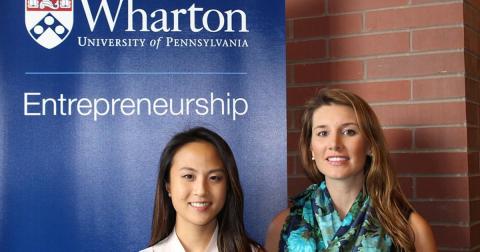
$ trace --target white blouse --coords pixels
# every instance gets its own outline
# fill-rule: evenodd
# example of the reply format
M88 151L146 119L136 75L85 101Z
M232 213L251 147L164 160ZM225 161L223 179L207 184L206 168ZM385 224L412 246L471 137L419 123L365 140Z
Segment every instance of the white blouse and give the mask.
M170 235L158 243L153 246L140 251L141 252L185 252L185 250L181 243L176 234L175 228L175 226L173 230L170 234ZM205 251L206 252L218 252L217 242L218 230L218 224L213 234Z

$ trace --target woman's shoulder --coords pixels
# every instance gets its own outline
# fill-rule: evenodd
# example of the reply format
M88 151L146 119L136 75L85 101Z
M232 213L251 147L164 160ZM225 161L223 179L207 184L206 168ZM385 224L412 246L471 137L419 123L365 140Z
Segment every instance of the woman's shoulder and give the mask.
M154 250L153 251L153 246L151 247L149 247L145 249L138 251L141 252L153 252Z
M417 212L412 212L409 217L409 222L411 227L414 232L415 242L415 247L417 251L437 251L433 233L430 226L426 220Z
M286 208L277 214L272 221L271 226L275 224L278 225L279 223L282 227L287 217L289 216L290 212L290 208Z
M149 247L139 251L140 252L154 252L155 251L154 248L156 246L153 246Z
M286 220L290 213L290 209L288 208L286 209L285 209L275 216L268 228L267 234L265 242L265 249L268 251L278 251L278 246L280 241L280 237L281 231Z
M268 231L267 233L274 232L274 233L278 233L279 236L281 231L281 230L286 220L290 213L290 208L286 208L276 215L269 226Z
M165 243L161 241L161 242L158 243L152 246L138 252L159 252L164 251L165 248L164 248Z
M156 252L169 251L173 249L179 249L178 246L178 245L174 239L172 239L172 233L164 239L152 246L138 252Z

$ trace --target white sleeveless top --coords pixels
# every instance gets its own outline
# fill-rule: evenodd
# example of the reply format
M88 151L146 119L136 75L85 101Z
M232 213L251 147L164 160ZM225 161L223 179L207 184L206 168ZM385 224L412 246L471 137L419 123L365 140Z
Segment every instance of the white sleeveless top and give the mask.
M170 235L158 243L153 246L140 251L141 252L185 252L185 250L182 245L176 234L175 228L175 226L173 230L170 234ZM217 242L218 230L218 224L213 234L205 251L206 252L218 252Z

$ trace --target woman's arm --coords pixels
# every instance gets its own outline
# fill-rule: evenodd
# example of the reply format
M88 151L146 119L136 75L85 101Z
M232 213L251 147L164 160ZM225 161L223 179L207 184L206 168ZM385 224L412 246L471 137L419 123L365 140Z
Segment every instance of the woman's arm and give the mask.
M271 252L277 252L279 249L280 236L282 228L284 224L286 219L290 212L290 209L287 208L278 214L273 220L269 226L267 233L267 235L265 241L265 247L266 251Z
M415 240L415 247L416 251L436 252L437 250L432 230L426 220L416 212L412 212L409 218L410 225L414 232Z

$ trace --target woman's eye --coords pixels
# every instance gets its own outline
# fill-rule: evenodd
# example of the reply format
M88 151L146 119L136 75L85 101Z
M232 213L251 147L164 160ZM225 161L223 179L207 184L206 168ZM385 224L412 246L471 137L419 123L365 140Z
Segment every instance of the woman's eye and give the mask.
M194 176L190 174L185 174L187 175L184 175L181 177L187 180L189 180L189 181L194 179Z
M327 134L327 131L319 131L318 133L317 131L317 136L327 136L328 132Z
M211 180L215 182L218 182L222 180L223 178L224 177L220 176L214 175L216 176L211 176L210 179Z
M347 129L343 131L343 134L348 136L352 136L356 135L357 132L355 130L351 129Z

